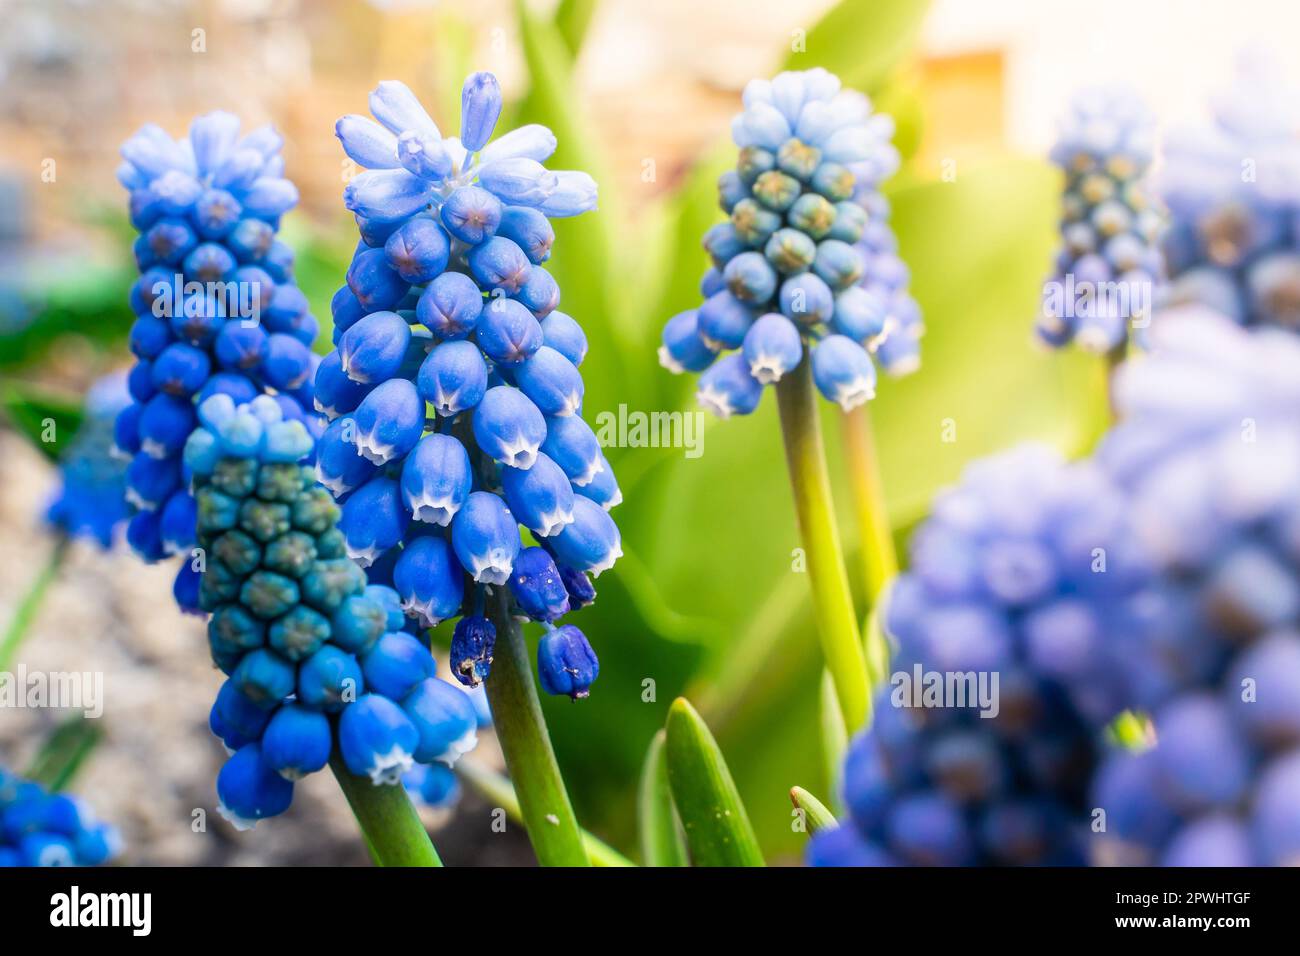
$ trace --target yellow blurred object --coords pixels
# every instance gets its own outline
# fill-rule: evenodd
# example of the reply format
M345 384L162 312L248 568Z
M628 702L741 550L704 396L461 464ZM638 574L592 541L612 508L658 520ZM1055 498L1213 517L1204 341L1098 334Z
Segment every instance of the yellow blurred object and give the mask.
M925 177L945 178L946 170L956 174L965 163L983 161L1005 152L1006 93L1004 56L999 50L947 56L926 57L921 63L918 72L919 94L925 105L925 129L916 162Z

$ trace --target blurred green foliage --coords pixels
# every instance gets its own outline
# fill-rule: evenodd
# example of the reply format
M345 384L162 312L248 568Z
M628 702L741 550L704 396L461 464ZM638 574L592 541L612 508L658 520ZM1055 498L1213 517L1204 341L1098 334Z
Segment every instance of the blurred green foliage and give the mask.
M801 784L834 806L836 789L822 754L819 697L822 670L804 576L792 570L792 552L799 544L773 400L769 396L755 415L725 422L706 420L703 456L687 459L682 448L608 448L626 500L616 511L626 557L598 580L599 600L575 618L601 655L602 675L588 701L544 700L556 749L582 824L635 855L638 780L647 749L677 695L688 694L714 732L768 859L794 859L807 838L791 826L790 787ZM1035 437L1074 451L1092 436L1100 376L1084 355L1041 353L1030 342L1039 284L1050 260L1058 199L1057 178L1045 161L1008 159L960 172L955 181L939 181L911 160L890 190L894 224L926 322L922 370L908 379L883 383L873 408L893 523L901 536L923 515L934 492L955 479L965 463L1019 440ZM549 21L518 0L521 40L532 86L513 112L516 120L550 125L560 141L553 167L585 169L601 184L601 211L558 223L552 270L563 292L562 308L582 323L589 338L585 414L694 410L692 376L675 377L658 367L655 352L664 320L699 302L698 281L708 265L699 238L720 217L714 182L735 157L724 130L687 173L631 221L571 76L596 5L594 0L564 0ZM898 144L905 158L914 157L925 110L905 67L928 4L919 0L844 0L808 31L804 51L773 55L773 69L824 66L870 94L898 120ZM120 346L131 318L124 302L133 270L85 276L85 288L61 288L27 330L0 343L0 370L29 369L69 330ZM322 324L321 351L329 349L329 299L343 276L355 237L348 222L321 233L290 216L283 237L298 251L297 277ZM857 544L838 449L839 413L827 405L823 411L846 549L854 562ZM467 70L463 23L443 11L438 74L459 77ZM49 398L7 390L3 398L12 421L29 420Z

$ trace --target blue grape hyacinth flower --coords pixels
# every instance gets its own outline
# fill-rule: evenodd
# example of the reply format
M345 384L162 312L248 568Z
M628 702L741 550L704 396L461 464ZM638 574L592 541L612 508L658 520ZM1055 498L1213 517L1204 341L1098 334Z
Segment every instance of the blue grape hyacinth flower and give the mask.
M114 429L120 413L132 404L124 373L113 373L96 380L87 392L82 423L59 464L60 488L46 509L46 522L68 537L93 540L102 548L110 548L116 535L129 518L130 512L126 499L126 463L122 457L114 454Z
M817 833L808 850L809 861L818 865L926 865L1079 864L1087 857L1087 787L1103 751L1104 729L1126 700L1118 659L1123 650L1109 640L1145 579L1146 562L1126 523L1123 495L1098 467L1088 463L1069 465L1043 446L1026 445L970 466L957 487L941 495L913 541L911 566L888 591L884 626L896 645L890 684L878 693L872 726L852 742L840 782L849 817L838 828Z
M702 242L713 263L701 282L702 305L672 317L664 327L659 362L673 373L699 372L698 403L721 417L754 412L767 385L775 384L810 353L817 387L827 399L848 410L875 396L877 362L894 376L911 372L919 365L920 309L907 291L909 275L888 222L889 205L879 191L881 182L896 171L900 157L890 141L895 131L891 117L873 113L866 95L841 88L839 78L820 68L750 82L744 91L744 110L732 122L732 138L740 149L737 165L718 180L720 204L730 219L709 229Z
M73 866L100 866L113 860L121 852L121 839L115 828L99 820L82 801L62 793L51 793L38 783L24 779L0 766L0 867Z
M1127 344L1131 328L1137 337L1150 323L1153 307L1164 278L1164 265L1158 242L1164 219L1145 180L1154 154L1155 119L1135 92L1118 86L1086 89L1075 96L1061 121L1058 138L1049 155L1065 176L1059 246L1053 270L1044 284L1042 307L1036 328L1038 340L1054 349L1072 343L1098 354L1115 352Z
M146 125L124 143L118 179L130 194L130 218L139 235L133 247L140 274L129 295L136 318L128 340L137 361L127 380L133 402L118 416L115 439L119 450L132 458L127 475L127 497L136 512L127 533L133 549L149 562L189 550L194 544L194 507L181 451L196 425L195 405L214 394L223 394L242 404L261 394L273 395L283 414L318 432L318 418L312 410L312 382L319 359L311 351L319 327L293 277L293 252L276 237L282 216L298 202L297 188L284 177L281 136L269 125L242 135L238 117L220 110L195 118L186 137L176 141L156 125ZM177 580L177 597L194 591L187 564Z
M452 673L470 688L490 673L495 631L482 615L488 588L507 588L515 614L551 624L569 609L568 586L583 590L621 555L620 534L608 511L622 499L609 464L582 413L585 339L577 322L558 310L561 290L545 267L555 238L551 218L574 216L596 208L596 184L582 171L551 171L543 165L557 145L547 128L533 124L493 137L502 97L495 76L476 72L464 83L460 137L444 136L407 86L395 81L382 82L369 97L372 118L349 114L335 128L347 156L364 168L346 186L344 199L362 234L344 284L334 296L335 348L315 375L315 407L330 419L316 460L317 479L339 499L345 553L366 568L371 582L393 586L406 613L423 629L460 617L452 642ZM520 538L525 530L537 544L526 548Z
M1244 331L1229 318L1188 305L1180 314L1160 314L1152 329L1153 354L1118 375L1115 394L1122 418L1099 450L1099 460L1131 496L1131 524L1159 571L1131 624L1113 635L1130 684L1130 706L1150 716L1156 740L1151 750L1116 754L1094 781L1092 805L1106 812L1106 830L1092 834L1094 859L1099 863L1157 865L1296 865L1300 860L1300 485L1300 342L1279 328Z
M1171 278L1169 304L1200 303L1244 324L1278 325L1293 331L1300 329L1300 137L1294 94L1277 65L1257 52L1242 55L1231 87L1214 101L1210 123L1173 130L1166 139L1158 186L1171 220L1162 244Z
M210 728L232 752L217 781L221 812L239 828L285 811L292 801L293 782L324 767L335 750L351 773L369 777L377 785L394 785L415 766L440 762L449 765L475 745L479 723L474 704L462 689L435 676L436 666L427 643L406 631L398 594L383 585L367 585L363 571L347 557L338 506L307 464L314 441L303 422L285 415L275 398L264 395L240 405L225 393L206 398L197 410L200 427L187 439L184 465L194 476L198 540L205 558L199 589L200 605L212 614L207 628L212 659L227 676L210 714Z

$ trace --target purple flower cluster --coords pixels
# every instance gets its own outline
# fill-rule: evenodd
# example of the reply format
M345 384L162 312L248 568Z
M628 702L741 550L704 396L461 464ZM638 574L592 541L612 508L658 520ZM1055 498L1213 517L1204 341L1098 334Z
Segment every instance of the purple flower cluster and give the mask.
M1042 309L1036 331L1040 340L1053 348L1074 342L1091 351L1104 354L1122 347L1127 341L1130 324L1136 333L1148 326L1156 295L1165 270L1157 243L1163 220L1143 181L1153 157L1155 122L1145 105L1130 89L1097 87L1078 94L1064 119L1050 158L1065 174L1060 247L1053 272L1044 285Z
M50 793L39 784L19 777L0 767L0 867L79 866L97 866L107 863L120 852L121 840L114 827L99 821L81 801L62 793Z
M1143 564L1126 527L1121 494L1098 468L1088 464L1068 465L1041 446L1025 446L969 467L959 486L936 499L932 518L915 534L911 569L897 580L889 595L885 627L897 644L891 686L878 696L872 727L854 741L844 767L843 794L852 819L814 838L809 860L820 865L900 865L1078 864L1086 858L1086 788L1100 756L1103 727L1122 709L1124 696L1111 635L1127 602L1144 580Z
M1243 58L1232 88L1214 104L1212 123L1176 130L1166 138L1159 186L1172 220L1163 245L1172 281L1169 298L1172 304L1198 302L1242 323L1277 325L1296 331L1300 326L1300 117L1295 109L1296 96L1267 57L1252 56Z
M213 660L228 677L211 711L210 727L233 752L216 780L222 813L242 828L289 808L295 780L323 768L336 750L349 771L378 785L396 784L417 765L450 764L475 745L478 717L471 698L460 688L435 676L435 663L426 643L408 629L395 591L366 583L364 573L346 555L337 506L304 463L314 442L302 422L284 417L275 399L261 395L244 406L221 394L208 397L198 408L200 425L187 440L183 457L195 480L198 537L205 560L199 594L200 605L211 614L208 631Z
M1251 332L1200 306L1161 314L1151 330L1152 353L1118 372L1116 395L1120 419L1093 461L1065 468L1036 453L1011 453L970 469L959 491L943 496L913 542L912 565L891 590L886 625L897 641L897 674L998 675L997 716L985 717L942 697L919 709L900 709L893 694L882 696L871 730L854 742L844 768L843 790L852 820L814 840L809 858L827 864L1093 863L1103 865L1285 865L1300 859L1300 342L1277 328Z
M560 289L545 267L555 235L549 218L573 216L595 208L596 184L585 172L548 170L543 164L557 145L547 128L531 124L491 139L503 102L495 76L476 72L463 85L460 137L444 137L408 87L385 81L370 95L371 118L351 114L338 121L337 133L349 158L367 168L348 183L344 196L362 234L346 276L332 303L335 347L315 375L315 407L331 420L318 448L317 477L340 500L347 554L368 569L370 581L393 585L405 610L425 628L460 616L452 641L453 671L470 687L488 676L496 630L482 613L486 588L507 586L519 613L545 624L538 665L546 688L583 697L598 668L590 646L579 630L554 622L595 595L588 577L610 568L621 553L618 529L608 513L622 498L611 468L582 412L585 338L580 325L559 309ZM521 545L521 528L530 532L538 545Z
M93 540L104 548L110 547L117 533L127 520L130 512L126 499L126 462L114 452L114 424L119 414L132 402L124 375L116 373L99 378L89 389L84 403L82 423L59 464L60 488L47 508L46 521L67 536Z
M130 192L130 221L140 233L133 250L141 273L129 296L136 318L128 341L137 361L127 380L133 401L116 419L115 445L132 459L127 472L127 498L137 511L128 528L128 540L139 555L150 561L190 549L194 539L194 507L180 453L196 424L195 404L214 394L226 394L240 404L270 393L286 416L316 427L311 410L311 381L318 359L310 350L319 329L302 292L293 283L293 252L275 237L281 216L297 202L297 190L283 175L280 136L268 125L241 136L238 117L215 111L193 120L188 136L176 141L156 125L146 125L123 144L118 179ZM177 585L178 596L195 590L183 571Z
M1300 345L1291 334L1273 328L1251 333L1199 307L1186 307L1182 315L1162 314L1153 328L1153 354L1120 372L1115 392L1122 420L1099 451L1100 460L1129 494L1132 526L1160 572L1141 601L1132 625L1120 631L1123 670L1131 685L1129 706L1150 715L1157 743L1144 753L1117 753L1095 780L1091 805L1105 811L1106 828L1094 838L1097 862L1172 865L1294 865L1300 862Z
M898 154L890 142L895 127L888 116L873 113L866 95L841 88L839 79L821 68L750 82L744 92L744 111L733 120L732 135L740 150L737 166L719 179L720 204L730 219L708 230L702 242L713 263L700 284L704 303L667 321L658 355L662 365L674 373L700 372L697 401L720 417L754 412L766 387L797 367L808 350L814 379L823 396L848 410L874 397L876 377L872 354L892 373L903 374L918 367L921 326L919 307L906 291L909 275L888 222L889 205L879 192L879 183L897 169Z

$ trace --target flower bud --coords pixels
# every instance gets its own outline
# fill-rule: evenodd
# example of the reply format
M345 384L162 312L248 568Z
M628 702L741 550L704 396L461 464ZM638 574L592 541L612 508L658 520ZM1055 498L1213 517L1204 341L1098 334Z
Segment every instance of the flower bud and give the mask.
M339 751L349 771L358 776L369 776L375 785L396 784L413 763L413 754L420 740L415 727L397 704L383 696L367 693L344 709L338 725Z
M779 381L783 375L798 366L803 354L803 344L798 330L790 320L776 313L769 313L756 320L747 333L742 348L742 354L751 374L755 380L765 385Z
M510 576L514 560L520 549L518 525L500 497L487 492L473 492L452 521L452 542L455 553L461 564L477 583L504 585Z
M466 149L472 153L481 150L490 139L502 109L502 97L499 83L494 75L488 72L476 72L467 78L462 88L461 105L461 139Z
M468 694L448 682L430 676L417 684L401 702L401 708L417 731L418 741L413 753L414 759L421 763L441 762L451 767L463 753L473 750L477 742L477 718Z
M322 769L328 762L333 742L330 724L324 713L293 704L286 704L278 709L267 725L261 741L263 763L288 780L296 780Z
M219 800L219 813L238 829L245 830L254 826L259 819L284 813L292 802L293 784L270 768L263 759L260 745L254 742L241 747L226 762L217 776L217 789Z
M547 541L557 560L576 569L598 575L611 567L622 554L619 531L613 520L599 505L584 497L576 496L574 503L574 519Z
M572 520L574 491L569 478L559 466L547 455L539 452L531 468L526 470L507 466L501 469L502 490L513 517L536 534L543 537L553 535Z
M870 357L862 346L843 335L830 335L813 347L812 356L813 378L819 390L828 400L837 402L846 412L874 397L876 373Z
M530 618L536 621L553 622L569 612L568 596L554 561L546 551L539 547L530 547L521 550L515 561L509 584L512 593L521 610Z
M402 607L406 614L417 619L422 627L433 627L441 621L458 615L463 598L463 580L460 567L452 553L452 549L444 539L427 534L408 542L397 559L393 572L394 585L402 599ZM402 694L387 694L399 698Z
M720 418L727 418L733 414L748 415L755 410L762 396L763 384L753 377L742 354L732 353L721 358L700 376L696 395L697 403Z
M473 432L480 449L494 460L513 468L529 469L537 459L538 450L547 435L547 423L535 404L520 390L506 385L488 389L473 415Z
M599 662L588 641L579 629L571 625L565 625L543 634L538 647L538 674L541 685L547 693L555 696L566 695L575 700L589 696L589 688L599 674Z
M459 682L469 687L476 687L489 676L496 636L495 626L486 617L466 615L458 621L453 633L450 650L451 671Z

